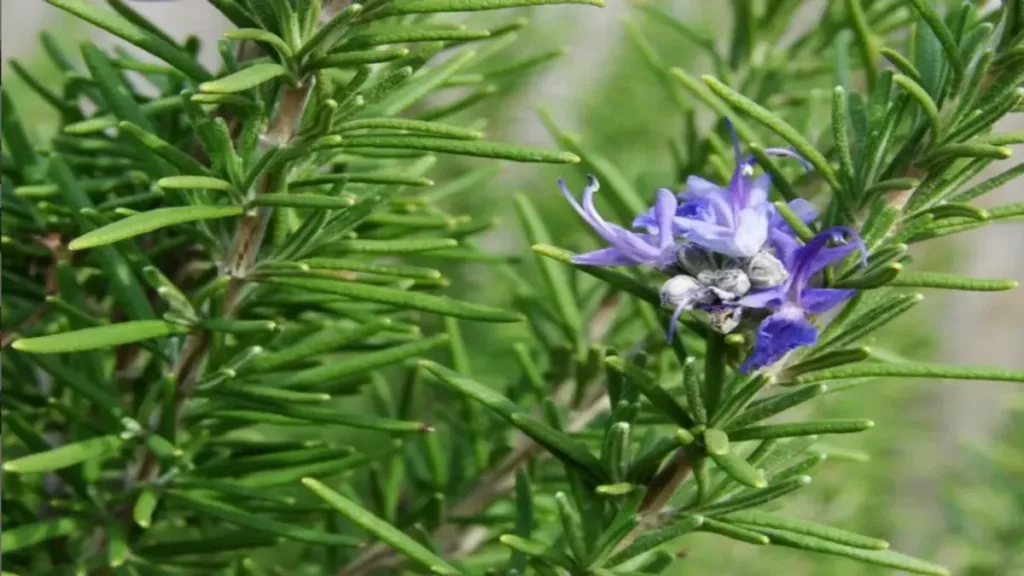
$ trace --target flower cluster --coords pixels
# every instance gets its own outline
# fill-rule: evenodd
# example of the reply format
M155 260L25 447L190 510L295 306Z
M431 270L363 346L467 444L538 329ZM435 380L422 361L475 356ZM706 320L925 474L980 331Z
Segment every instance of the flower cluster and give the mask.
M597 211L593 201L600 184L590 175L580 204L560 179L559 185L565 197L584 221L593 228L609 247L576 256L573 262L591 266L651 266L671 277L661 287L662 306L673 311L668 336L671 340L679 316L690 309L705 312L712 327L723 334L733 332L744 319L759 321L754 349L742 367L747 371L775 363L791 350L817 342L818 330L808 317L828 310L854 295L852 290L821 287L820 272L858 249L865 258L864 244L853 230L842 227L826 229L803 245L767 197L771 181L767 174L754 178L754 157L742 155L738 139L733 132L736 166L728 185L723 187L697 176L688 177L685 189L678 196L666 189L659 189L652 209L634 219L630 230L604 220ZM789 204L790 210L808 224L816 218L817 212L809 202L798 198ZM766 149L767 154L794 158L807 166L806 161L787 149Z

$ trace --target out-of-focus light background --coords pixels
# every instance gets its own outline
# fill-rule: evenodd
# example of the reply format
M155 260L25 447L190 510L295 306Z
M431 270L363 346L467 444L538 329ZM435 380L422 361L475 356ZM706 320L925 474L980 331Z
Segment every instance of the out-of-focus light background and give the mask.
M953 528L946 512L949 483L970 458L969 444L983 442L999 432L1008 405L1020 402L1014 384L916 381L874 383L869 390L833 400L837 410L875 419L878 425L858 447L872 452L874 463L846 465L816 488L822 493L806 503L816 518L870 531L882 529L895 548L956 567L970 545L948 537ZM516 95L489 119L488 132L507 141L549 146L553 145L532 107L541 102L563 124L584 136L601 135L604 143L617 132L624 137L604 152L633 174L628 162L643 155L650 143L639 137L646 127L607 128L601 119L610 118L635 95L646 106L649 92L662 99L660 86L638 66L635 77L601 108L610 74L631 49L622 24L634 12L625 0L609 0L602 10L558 7L534 14L534 33L546 43L568 47L568 55L527 79ZM891 328L889 343L944 362L1024 367L1024 297L1019 290L999 293L926 292L926 302L912 317ZM9 60L16 59L44 77L57 73L39 65L36 34L47 28L74 50L74 44L88 38L109 46L119 41L66 15L41 0L1 0L3 85L16 99L23 116L36 121L29 127L40 138L53 130L57 120L42 102L33 102L15 75L7 73ZM947 240L934 241L914 252L918 263L933 269L987 277L1013 278L1024 283L1024 224L993 225ZM693 573L824 574L876 574L886 572L842 560L822 559L819 564L781 562L797 554L718 544L699 536L693 539L695 566L708 567ZM192 33L203 41L203 63L216 68L215 42L230 24L203 0L167 0L132 4L178 39ZM539 197L558 195L551 169L508 166L495 188L481 191L496 213L511 213L511 192L525 188ZM698 0L665 0L677 15L719 21L730 3ZM509 217L493 234L487 247L505 252L526 248ZM1024 200L1024 182L1019 181L985 197L983 207ZM689 54L660 54L671 65L688 66ZM1024 119L1019 114L1002 125L1001 130L1024 130ZM1019 162L1022 149L1017 158L995 165L981 180ZM799 15L811 19L817 13L813 2ZM729 558L708 558L726 547Z

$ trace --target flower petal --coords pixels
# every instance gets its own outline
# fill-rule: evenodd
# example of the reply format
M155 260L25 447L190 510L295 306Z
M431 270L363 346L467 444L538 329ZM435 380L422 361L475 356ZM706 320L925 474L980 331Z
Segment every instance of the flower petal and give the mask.
M798 198L789 202L787 206L793 213L799 217L802 222L808 224L817 218L819 211L812 203L802 198Z
M748 308L765 308L776 309L783 305L786 293L785 284L773 287L748 294L739 300L736 304Z
M807 321L799 309L785 309L765 319L759 327L753 351L741 368L745 372L775 363L789 352L799 347L816 343L818 336L818 330L814 325Z
M658 190L655 202L654 211L657 226L658 242L659 249L664 249L673 243L673 222L678 204L678 202L674 195L667 189L663 188Z
M645 263L637 260L624 253L617 248L611 247L577 255L572 258L572 263L590 266L633 266Z
M686 186L681 199L687 199L691 197L704 198L715 195L723 195L727 190L712 182L698 176L689 176L686 181Z
M833 308L856 294L856 290L852 289L810 288L805 288L800 295L800 304L805 311L810 314L818 314L823 313Z
M748 258L759 252L764 246L768 238L770 218L772 207L766 203L742 210L738 215L737 224L733 238L733 253L725 252L729 256Z
M750 186L749 191L748 206L754 206L762 204L768 201L771 179L768 174L763 174L754 179Z

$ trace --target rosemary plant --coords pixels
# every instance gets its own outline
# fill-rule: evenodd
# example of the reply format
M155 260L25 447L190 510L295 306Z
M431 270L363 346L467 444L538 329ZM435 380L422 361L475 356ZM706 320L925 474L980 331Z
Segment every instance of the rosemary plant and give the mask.
M913 244L1023 217L1024 203L981 209L974 201L1024 172L1021 164L978 183L975 177L1024 141L1024 133L995 131L997 121L1024 108L1024 4L929 3L925 0L735 1L729 42L721 42L653 2L636 2L626 28L630 46L646 65L648 85L672 101L682 132L666 146L672 169L637 178L539 111L561 152L487 141L476 113L522 84L526 74L562 53L516 44L528 22L501 10L557 3L601 5L596 0L210 0L236 27L219 43L219 70L198 64L198 40L177 41L122 0L45 0L153 55L158 64L84 43L81 66L44 33L43 51L63 73L59 87L38 81L22 66L13 69L62 118L58 136L33 144L12 98L3 93L3 302L5 574L517 574L605 576L666 573L690 533L703 532L757 546L780 546L919 574L948 574L942 566L890 550L886 541L779 510L829 456L844 455L820 437L868 430L868 419L808 419L796 408L880 377L1024 381L1020 370L909 361L867 347L878 331L921 301L917 289L1010 290L1016 282L916 270L908 251ZM458 194L484 194L501 161L580 165L578 174L562 167L562 195L601 240L580 255L567 250L569 235L553 233L536 194L513 199L521 228L537 256L530 267L479 248L493 221L451 209ZM679 66L642 32L654 26L692 45L713 74ZM467 289L466 265L513 296ZM791 24L799 12L822 9L815 26L802 32ZM498 386L474 376L504 365ZM672 172L655 192L636 184ZM521 324L516 343L496 323ZM450 156L482 157L468 168ZM547 6L530 11L543 26Z

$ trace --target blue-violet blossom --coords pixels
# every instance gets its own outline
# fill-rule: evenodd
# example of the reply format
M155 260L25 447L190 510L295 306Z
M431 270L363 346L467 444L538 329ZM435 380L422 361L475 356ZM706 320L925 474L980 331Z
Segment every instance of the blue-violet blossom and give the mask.
M740 369L747 371L775 363L793 349L817 342L819 332L808 316L826 312L855 294L856 290L814 287L810 285L814 276L829 265L840 261L856 250L860 250L862 263L866 257L865 245L854 230L844 227L836 227L821 232L802 247L792 236L780 234L773 237L777 255L789 273L788 278L779 285L749 294L735 303L739 307L768 309L775 312L761 322L757 332L754 350ZM845 243L832 247L827 246L832 241Z
M742 154L738 137L730 122L726 121L732 135L736 165L729 183L725 188L698 176L688 176L685 189L679 196L680 203L673 221L674 234L688 238L693 243L716 253L739 258L748 258L758 253L766 243L775 210L767 198L771 182L769 175L765 174L753 179L755 157ZM634 228L645 228L650 232L658 227L656 207L637 217L633 223ZM809 164L800 156L791 150L779 148L767 148L765 154L793 158L809 169Z
M588 183L583 192L582 205L576 201L562 178L558 180L560 190L573 208L589 226L608 243L609 247L573 257L575 263L593 266L626 266L649 265L663 270L676 262L676 245L673 233L673 220L679 203L672 193L665 189L659 190L655 203L651 210L652 223L647 233L636 233L604 220L594 206L594 195L599 189L599 183L594 176L588 174Z

